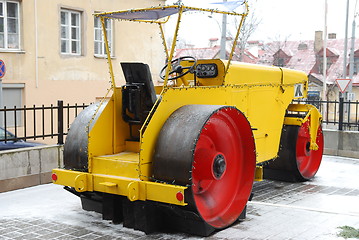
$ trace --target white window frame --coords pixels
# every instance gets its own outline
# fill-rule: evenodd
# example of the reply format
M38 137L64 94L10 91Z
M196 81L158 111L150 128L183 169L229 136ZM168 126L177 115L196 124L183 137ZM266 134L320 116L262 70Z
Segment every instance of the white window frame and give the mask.
M105 41L102 29L102 24L100 18L96 17L94 17L94 56L96 57L100 57L102 58L107 56L105 44ZM108 43L109 41L110 54L112 58L114 56L113 45L113 40L114 36L113 31L113 20L109 19L105 19L105 21L109 21L109 23L106 29L107 33ZM96 31L101 33L100 38L101 39L96 39L97 35L96 36ZM97 47L96 48L96 44L97 43L101 46ZM98 26L96 26L96 21L98 21Z
M1 2L3 6L2 19L3 17L4 30L3 35L4 33L4 47L1 47L0 45L0 50L11 51L19 51L21 48L21 29L20 22L21 24L20 7L20 2L18 1L0 0L0 4ZM17 5L17 18L14 19L17 19L17 38L18 46L15 48L9 47L8 38L9 34L8 30L8 26L7 7L7 3L13 3Z
M2 84L3 90L3 95L7 95L7 99L4 99L3 104L7 106L7 108L14 108L15 105L18 109L19 108L23 106L23 98L24 94L25 84L21 83L4 83ZM16 118L17 116L16 122L18 127L23 126L23 115L19 109L17 112ZM15 119L13 115L12 114L7 116L7 126L10 127L14 127L15 125ZM10 91L14 91L15 89L15 91L20 94L14 94L4 93L9 90ZM3 119L0 119L0 123L3 123ZM7 103L11 102L11 104L6 104L7 101Z
M82 12L73 10L65 9L61 9L60 12L60 53L64 55L69 55L80 56L82 53ZM76 14L77 15L79 20L78 25L72 25L72 14ZM78 29L78 37L77 39L73 39L72 31L72 28ZM61 18L62 13L68 14L66 16L68 24L63 24ZM78 44L78 48L77 46L76 52L72 52L72 46L73 42L77 42ZM64 52L62 49L62 45L63 41L67 42L68 47ZM64 28L67 33L67 37L63 37L62 34L62 28Z

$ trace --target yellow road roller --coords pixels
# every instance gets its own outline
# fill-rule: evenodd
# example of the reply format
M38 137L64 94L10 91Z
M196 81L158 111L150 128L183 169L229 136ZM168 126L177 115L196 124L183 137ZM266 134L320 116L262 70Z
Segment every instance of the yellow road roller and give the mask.
M277 67L254 65L232 61L241 27L248 12L248 7L245 1L241 13L176 5L116 11L96 14L100 19L103 27L112 86L110 90L111 96L83 110L71 125L64 147L64 167L53 170L52 177L53 183L65 186L68 191L80 197L83 209L102 213L103 218L146 233L173 230L203 236L207 236L216 231L227 227L240 220L245 218L246 206L251 196L253 182L267 178L288 181L305 181L314 177L320 165L323 152L323 136L321 126L321 114L313 105L295 103L295 99L307 98L308 78L303 72ZM142 62L121 62L126 84L120 87L116 87L105 28L105 19L112 19L158 25L166 54L166 63L159 74L163 81L162 86L154 86L149 66ZM197 59L192 56L174 58L180 23L186 12L196 13L225 14L239 18L240 22L228 60L214 59ZM172 45L167 49L163 28L171 16L176 18Z

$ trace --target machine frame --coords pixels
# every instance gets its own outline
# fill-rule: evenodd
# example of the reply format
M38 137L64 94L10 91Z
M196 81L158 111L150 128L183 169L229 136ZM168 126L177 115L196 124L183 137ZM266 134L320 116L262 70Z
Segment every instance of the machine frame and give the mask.
M70 187L72 192L78 195L94 192L126 197L130 202L157 202L181 207L198 208L193 212L198 212L205 224L215 229L221 229L233 223L245 209L245 205L250 196L253 181L261 181L263 177L263 165L279 157L279 162L284 161L280 166L273 165L274 177L288 170L295 173L297 180L308 180L314 176L319 165L311 168L308 175L297 173L296 166L288 166L284 159L288 154L281 154L280 145L286 135L281 132L286 126L304 139L299 147L295 146L290 149L300 148L303 153L299 158L303 159L315 152L319 153L315 160L320 163L323 144L321 129L321 115L313 105L293 104L292 100L306 97L308 88L308 79L304 73L288 69L245 64L232 61L241 29L248 12L248 3L243 1L244 13L240 13L175 5L101 13L95 14L101 20L111 81L111 87L103 100L87 114L88 124L80 131L86 131L86 139L83 143L86 150L83 158L86 163L80 167L57 168L53 170L52 178L54 183ZM237 194L234 200L230 200L229 204L241 202L242 209L233 209L233 216L223 215L224 223L216 219L200 206L191 177L184 182L155 177L163 174L154 167L154 159L163 164L168 164L159 153L166 151L158 144L166 144L170 138L162 129L180 128L189 133L196 131L178 112L182 110L190 119L192 110L202 114L198 125L201 133L190 140L195 143L192 151L188 145L183 147L195 154L197 145L210 122L216 122L225 116L231 119L226 124L234 131L244 132L236 142L246 145L250 150L244 148L234 154L241 154L249 159L253 158L253 163L246 159L241 160L245 162L240 166L242 173L247 172L241 180L245 182L245 191ZM132 124L128 133L128 124L123 118L123 92L126 87L117 87L115 80L105 24L105 19L116 19L143 23L158 24L167 58L163 86L156 88L158 96L144 121L134 127L134 131L139 131L139 140L132 140ZM217 68L215 77L197 79L196 71L192 69L187 76L178 77L178 82L174 85L170 83L171 74L182 73L174 69L173 61L180 24L183 14L188 11L196 11L236 16L241 18L228 60L213 59L209 60L184 60L182 68L190 69L190 65L215 64ZM220 164L224 161L229 161L230 157L219 151L210 156L220 171L211 170L214 166L205 167L219 176L207 176L209 173L197 173L201 176L219 181L226 170ZM169 49L166 44L163 26L173 14L178 14L172 43ZM177 157L175 146L169 146L168 154ZM192 233L206 235L211 231L198 232L187 230ZM113 94L109 101L105 100L111 90ZM241 124L231 124L236 120ZM218 141L226 141L221 136ZM179 119L177 124L173 119Z
M163 96L168 89L168 80L171 67L171 62L174 56L181 20L184 12L189 11L196 11L223 14L242 17L241 19L226 67L224 75L226 75L230 65L241 28L245 18L248 14L248 4L244 1L245 13L228 12L219 10L190 7L182 5L176 5L155 7L140 9L123 10L118 11L93 14L100 19L105 42L105 46L111 82L111 87L105 97L104 97L94 115L95 116L102 105L103 105L111 90L113 91L113 96L115 103L119 96L116 84L107 33L105 25L105 19L116 19L126 21L155 24L158 24L163 44L168 60L167 68L163 85L160 95ZM131 179L121 179L109 177L98 176L94 174L62 169L54 169L53 172L57 177L55 183L62 185L74 187L79 192L94 191L98 191L127 196L131 201L142 200L149 200L168 203L183 206L187 205L184 199L184 191L187 187L149 181L148 169L145 170L146 174L140 174L140 179L146 181L134 181ZM166 44L163 25L167 23L170 17L175 14L178 14L171 48L169 50ZM136 17L136 13L143 13L153 11L162 11L164 10L171 10L170 15L160 19L144 19ZM144 132L153 114L150 113L140 129L140 139L143 139ZM159 97L150 112L155 111L162 97ZM147 165L146 163L142 164L144 158L140 153L140 160L139 167L141 170L141 165ZM89 173L92 169L92 162L89 158ZM90 139L90 126L92 122L91 120L87 127ZM100 182L97 188L92 187L96 182ZM117 190L112 190L118 186L122 186ZM127 17L133 13L135 17ZM114 152L118 152L114 144ZM117 136L114 132L113 137ZM179 202L178 198L183 199ZM118 115L117 111L114 115Z

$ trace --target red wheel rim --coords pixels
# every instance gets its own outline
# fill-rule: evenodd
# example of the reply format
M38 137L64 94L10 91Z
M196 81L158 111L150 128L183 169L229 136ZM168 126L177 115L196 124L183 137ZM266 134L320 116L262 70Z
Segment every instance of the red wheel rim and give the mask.
M194 152L194 157L192 173L192 190L195 204L200 215L208 224L216 228L221 228L226 227L236 221L246 205L251 192L254 177L255 163L255 147L252 132L249 124L246 118L237 109L228 107L229 108L222 108L211 116L207 121L200 133Z
M320 166L322 158L323 152L324 142L322 130L321 126L318 127L316 142L318 146L318 150L309 150L310 144L310 135L309 131L310 121L307 121L299 128L297 141L296 144L296 157L298 169L300 173L305 179L309 179L314 177Z

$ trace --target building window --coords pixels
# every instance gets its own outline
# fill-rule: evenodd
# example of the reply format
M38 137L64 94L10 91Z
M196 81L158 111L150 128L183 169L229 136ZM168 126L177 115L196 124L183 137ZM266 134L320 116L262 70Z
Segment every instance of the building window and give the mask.
M106 50L104 36L102 32L102 26L100 18L96 17L94 19L94 52L95 56L105 57L107 53ZM111 54L111 57L113 54L112 48L113 38L113 24L112 20L109 19L105 19L105 24L108 41L109 46Z
M19 11L19 2L13 1L0 0L0 49L16 50L20 49L20 42Z
M61 10L61 53L65 54L76 55L80 55L81 53L81 13L76 11L66 10Z
M358 74L359 72L359 58L355 57L354 60L354 68L353 71L354 69L353 73L355 74Z
M280 67L284 67L285 66L285 62L284 58L279 58L278 57L276 66Z
M318 68L318 72L319 74L323 74L323 63L324 65L323 57L320 57L319 62ZM329 57L327 57L327 71L328 71L332 64L331 58Z
M25 85L23 84L3 84L3 105L7 107L9 109L13 109L14 107L21 108L23 105L23 92ZM21 111L16 111L16 120L15 122L15 118L14 114L8 114L6 115L7 127L14 127L16 122L16 126L21 126L22 124L22 120L23 116ZM4 114L0 113L1 118L0 120L0 124L4 124L3 119L3 115Z

